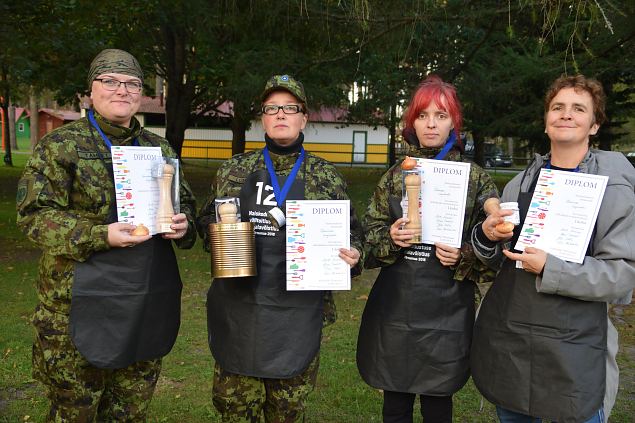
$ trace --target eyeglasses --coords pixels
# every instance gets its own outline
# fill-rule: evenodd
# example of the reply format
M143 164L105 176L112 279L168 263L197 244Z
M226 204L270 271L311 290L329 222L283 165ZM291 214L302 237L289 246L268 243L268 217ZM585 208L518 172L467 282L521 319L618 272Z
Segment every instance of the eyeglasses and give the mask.
M297 104L277 105L269 104L262 106L261 110L263 114L270 115L276 115L280 109L285 114L296 114L303 111L301 106Z
M100 81L103 88L109 91L116 91L122 83L128 92L132 94L137 94L141 92L143 86L141 82L137 81L120 81L115 79L107 78L103 78L99 79L95 79L95 81Z

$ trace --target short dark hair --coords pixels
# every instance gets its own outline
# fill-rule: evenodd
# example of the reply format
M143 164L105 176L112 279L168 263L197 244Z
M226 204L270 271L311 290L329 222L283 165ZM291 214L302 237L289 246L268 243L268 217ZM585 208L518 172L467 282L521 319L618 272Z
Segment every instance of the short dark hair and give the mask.
M588 78L580 74L573 76L568 76L562 75L553 82L547 91L545 96L544 105L545 114L548 112L550 103L560 90L567 88L572 88L577 92L581 90L587 92L591 96L593 104L594 119L596 124L600 125L604 123L607 119L605 112L606 96L601 83L597 80L592 78Z

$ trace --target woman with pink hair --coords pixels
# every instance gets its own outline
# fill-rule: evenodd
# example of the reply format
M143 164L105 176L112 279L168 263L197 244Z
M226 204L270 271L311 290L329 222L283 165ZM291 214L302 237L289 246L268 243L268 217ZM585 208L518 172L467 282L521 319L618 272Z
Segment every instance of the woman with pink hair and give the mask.
M496 187L486 171L471 163L467 193L461 249L440 243L432 245L411 243L416 230L403 227L408 221L402 213L402 182L401 163L397 163L382 176L369 205L363 222L367 245L367 268L380 267L381 271L371 291L363 316L358 339L357 364L362 378L371 386L384 391L383 422L412 422L415 396L420 396L422 414L425 422L452 422L452 395L464 385L469 377L469 355L475 311L475 284L493 276L474 256L469 236L474 226L485 217L482 204L489 198L498 196ZM414 93L404 119L403 135L407 143L407 156L450 161L463 161L460 133L462 123L461 106L454 87L433 75L422 82Z

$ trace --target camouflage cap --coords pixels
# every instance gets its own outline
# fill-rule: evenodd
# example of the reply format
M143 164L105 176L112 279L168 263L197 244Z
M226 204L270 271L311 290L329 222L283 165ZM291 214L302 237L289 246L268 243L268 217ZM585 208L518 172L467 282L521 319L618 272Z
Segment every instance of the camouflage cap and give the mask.
M99 75L106 73L117 73L136 77L143 81L143 72L136 58L126 51L117 49L104 49L92 60L90 67L87 80L89 91L93 82Z
M264 102L269 94L274 91L283 90L290 92L293 95L302 103L306 104L307 100L303 85L302 83L291 76L286 74L284 75L273 75L267 82L263 92L261 95L261 101Z

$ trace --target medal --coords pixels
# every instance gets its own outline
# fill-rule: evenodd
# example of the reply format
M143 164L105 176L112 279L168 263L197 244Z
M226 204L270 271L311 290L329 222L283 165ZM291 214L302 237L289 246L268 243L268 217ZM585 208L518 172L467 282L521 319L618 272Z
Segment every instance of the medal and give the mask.
M284 212L278 207L274 207L267 212L267 216L273 226L279 229L285 226L286 218Z
M279 186L277 176L267 147L264 147L263 153L265 164L270 176L271 182L274 192L275 199L278 206L271 209L267 212L267 216L273 226L279 229L285 226L286 220L284 212L279 207L283 205L287 195L295 179L295 177L304 159L305 153L304 149L301 148L300 153L293 167L282 188Z

